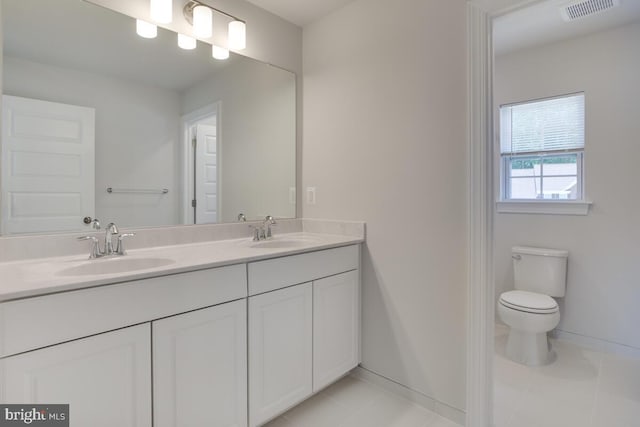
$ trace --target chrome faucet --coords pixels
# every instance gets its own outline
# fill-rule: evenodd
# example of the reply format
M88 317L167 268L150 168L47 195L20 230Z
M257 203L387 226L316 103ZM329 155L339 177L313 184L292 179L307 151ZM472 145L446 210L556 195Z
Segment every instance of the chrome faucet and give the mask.
M265 220L260 224L262 225L256 226L250 225L254 232L253 241L259 241L267 239L272 237L272 232L271 227L277 224L272 216L269 215L265 217Z
M77 237L80 241L90 240L92 244L90 252L89 259L94 259L106 256L121 255L125 255L126 253L123 242L124 238L135 236L135 233L128 233L120 234L117 226L113 223L109 223L106 227L105 231L104 248L104 252L100 247L100 243L98 238L94 236L87 236ZM114 251L113 236L118 234L117 245ZM94 228L99 229L99 223L95 225L96 220L94 220Z
M271 227L276 225L276 221L274 219L271 215L267 215L263 223L263 229L265 233L265 238L271 238L272 236L272 232Z
M113 223L109 223L106 227L104 249L104 256L113 255L115 252L113 246L113 240L112 242L113 235L118 235L119 233L117 226Z

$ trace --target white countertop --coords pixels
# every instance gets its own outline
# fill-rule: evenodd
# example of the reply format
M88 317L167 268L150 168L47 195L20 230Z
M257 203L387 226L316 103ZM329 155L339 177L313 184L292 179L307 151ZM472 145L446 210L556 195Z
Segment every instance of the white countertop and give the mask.
M351 236L302 232L296 233L277 234L273 239L256 244L247 238L230 240L221 240L206 242L130 250L125 256L107 257L91 260L86 259L89 254L46 258L0 263L0 302L11 300L122 282L248 262L343 246L364 242L363 238ZM98 274L82 274L70 275L66 272L78 267L82 268L90 263L102 263L117 262L125 259L129 260L142 259L163 260L167 264L156 267L116 273ZM282 241L295 243L291 246L275 247Z

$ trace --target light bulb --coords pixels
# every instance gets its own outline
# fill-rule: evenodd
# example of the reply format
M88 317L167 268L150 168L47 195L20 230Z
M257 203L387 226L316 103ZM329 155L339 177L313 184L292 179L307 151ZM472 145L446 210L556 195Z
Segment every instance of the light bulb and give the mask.
M150 39L157 37L157 26L155 25L139 19L136 19L136 31L139 36Z
M200 5L193 8L193 33L195 37L200 38L208 38L212 37L212 21L213 17L211 9L205 6Z
M150 0L150 15L153 20L159 23L163 23L164 24L172 22L172 15L173 9L172 0Z
M195 38L182 34L178 33L178 46L183 49L187 50L191 50L196 48L196 46L197 42Z
M246 48L246 24L241 21L236 20L229 23L228 30L228 38L229 48L236 50L241 50Z
M229 58L229 50L220 46L212 45L212 54L213 58L220 60L224 60Z

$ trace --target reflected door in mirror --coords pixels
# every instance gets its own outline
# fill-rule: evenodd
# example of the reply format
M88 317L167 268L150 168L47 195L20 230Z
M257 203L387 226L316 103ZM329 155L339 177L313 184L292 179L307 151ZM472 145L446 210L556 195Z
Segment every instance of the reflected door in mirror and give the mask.
M195 150L195 181L194 185L195 191L195 224L217 223L218 219L218 187L217 156L218 148L217 127L213 125L201 124L197 124L195 128L196 135L194 140L196 144Z
M82 218L95 216L94 173L94 134L95 110L91 108L5 95L2 99L3 118L2 145L2 213L1 218L2 234L34 233L60 231L80 231L87 228Z

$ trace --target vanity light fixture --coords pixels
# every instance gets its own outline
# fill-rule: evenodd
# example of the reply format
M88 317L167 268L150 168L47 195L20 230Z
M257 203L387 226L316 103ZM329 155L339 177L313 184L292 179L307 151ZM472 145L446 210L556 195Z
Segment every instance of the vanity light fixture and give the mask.
M202 5L198 5L193 8L193 33L195 37L200 38L208 38L212 37L213 32L213 25L212 21L213 17L212 9L206 6Z
M227 49L242 50L246 48L246 22L230 14L223 11L202 3L197 0L189 0L185 5L183 9L183 13L186 20L193 25L193 33L196 38L208 38L212 37L213 27L213 12L217 13L231 19L231 21L228 26ZM218 45L218 49L222 48Z
M230 22L228 26L228 44L230 49L241 50L246 48L246 26L245 22L239 20L235 20Z
M179 33L178 36L178 46L183 49L187 50L191 50L196 48L197 42L195 38Z
M157 37L157 26L148 22L138 19L136 21L136 31L139 36L150 39Z
M214 44L210 41L212 45L212 57L219 60L228 59L230 54L229 49L242 50L246 48L246 22L234 16L196 0L188 0L183 9L184 18L193 26L193 37L178 33L178 46L183 49L188 50L196 49L197 43L196 38L205 39L211 39L213 35L213 13L215 12L230 19L228 26L227 47ZM150 13L153 20L159 23L170 23L172 19L172 0L150 0ZM138 19L136 23L137 34L145 38L157 38L157 25Z
M226 48L215 45L212 45L212 57L219 60L224 60L228 59L230 54L228 49Z
M172 0L150 0L150 15L152 20L158 23L167 24L172 22L172 17L173 7Z

